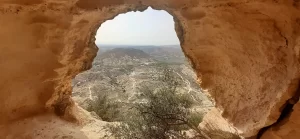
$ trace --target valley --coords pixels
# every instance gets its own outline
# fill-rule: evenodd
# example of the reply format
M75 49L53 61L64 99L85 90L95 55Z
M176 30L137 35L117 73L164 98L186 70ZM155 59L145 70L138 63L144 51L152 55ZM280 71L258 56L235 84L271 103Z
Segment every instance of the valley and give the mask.
M80 74L73 80L73 98L82 108L87 108L90 102L94 100L99 94L106 94L111 98L126 102L131 102L136 100L135 96L137 92L137 88L145 83L150 82L159 73L159 69L162 66L168 66L182 82L180 88L181 92L190 94L199 105L200 106L205 108L213 105L208 98L204 95L196 81L196 76L188 61L181 50L180 46L113 46L107 46L105 47L101 47L97 56L94 60L93 65L91 69Z
M113 122L121 122L132 114L131 105L144 103L145 100L141 99L139 96L143 95L141 89L146 86L154 90L159 90L159 86L166 84L159 79L165 74L165 70L178 82L176 90L181 94L189 95L192 100L193 104L189 111L196 113L201 118L214 106L212 102L202 91L197 83L196 76L189 62L185 57L179 46L134 46L130 47L118 46L114 47L111 46L107 47L101 47L96 58L94 59L93 66L90 70L84 72L76 76L72 83L73 87L73 91L72 95L73 99L79 106L88 111L99 115L95 116L100 120L106 121L109 125ZM100 106L90 107L96 104ZM197 125L202 121L198 121Z

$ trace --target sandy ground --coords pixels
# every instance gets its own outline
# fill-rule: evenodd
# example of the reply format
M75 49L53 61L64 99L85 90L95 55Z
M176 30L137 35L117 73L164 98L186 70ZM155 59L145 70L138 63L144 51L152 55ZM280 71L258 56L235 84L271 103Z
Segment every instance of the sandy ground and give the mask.
M3 125L0 126L0 139L112 139L107 134L107 133L103 127L109 123L97 119L88 112L82 109L83 108L78 108L78 115L80 119L80 124L73 124L65 121L54 115L50 114L42 115L32 118L28 118L24 120L15 122L9 126Z

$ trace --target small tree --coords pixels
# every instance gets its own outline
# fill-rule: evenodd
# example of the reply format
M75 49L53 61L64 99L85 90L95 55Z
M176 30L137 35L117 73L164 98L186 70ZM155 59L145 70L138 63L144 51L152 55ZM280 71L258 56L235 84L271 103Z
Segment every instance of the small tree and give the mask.
M109 98L107 94L102 94L104 95L98 95L96 100L92 102L91 103L87 109L89 112L94 111L102 120L112 122L117 120L120 114L120 104L116 102Z
M117 126L110 126L109 128L112 133L116 138L129 139L157 139L180 138L188 138L185 134L184 130L191 129L195 131L199 136L203 137L203 133L197 128L198 124L201 122L202 118L199 119L195 118L195 115L192 115L190 109L193 103L192 99L187 95L178 92L177 89L179 82L171 69L166 68L162 70L162 74L156 79L160 82L150 85L145 85L139 88L139 94L138 98L142 101L137 103L132 104L131 111L130 115L126 116L127 118L124 122ZM201 115L198 116L202 117Z

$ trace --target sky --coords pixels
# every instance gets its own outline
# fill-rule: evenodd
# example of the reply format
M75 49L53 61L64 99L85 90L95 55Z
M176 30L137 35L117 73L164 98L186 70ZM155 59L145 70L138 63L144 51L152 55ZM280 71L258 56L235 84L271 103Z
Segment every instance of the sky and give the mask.
M179 44L179 41L175 31L173 18L170 14L165 11L161 10L154 10L149 7L146 11L142 12L130 12L123 14L119 15L112 20L109 20L102 24L100 28L98 29L96 37L96 44L99 45L103 44L114 45L175 45Z

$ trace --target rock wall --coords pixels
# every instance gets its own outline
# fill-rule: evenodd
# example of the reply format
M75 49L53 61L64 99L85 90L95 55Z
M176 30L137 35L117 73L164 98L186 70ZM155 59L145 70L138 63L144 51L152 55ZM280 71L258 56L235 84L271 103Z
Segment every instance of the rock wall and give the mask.
M90 68L93 59L98 51L94 43L94 36L97 29L104 21L111 19L117 15L128 11L145 10L148 5L156 9L163 9L173 15L176 22L176 30L185 54L189 57L198 76L201 87L207 91L215 101L220 114L235 127L243 137L254 137L260 129L275 123L281 114L282 108L288 99L294 95L298 86L299 78L300 18L300 2L296 0L173 0L62 0L0 0L0 106L2 106L0 113L0 124L5 125L17 120L45 113L53 113L67 120L76 121L76 115L73 110L74 104L70 96L72 91L71 82L75 75ZM296 116L299 108L297 103L295 110L284 124L277 128L269 128L265 135L271 134L279 138L296 138L300 133L296 129L300 123Z

